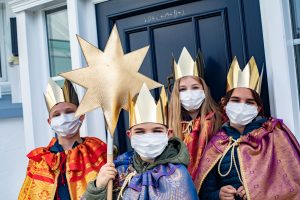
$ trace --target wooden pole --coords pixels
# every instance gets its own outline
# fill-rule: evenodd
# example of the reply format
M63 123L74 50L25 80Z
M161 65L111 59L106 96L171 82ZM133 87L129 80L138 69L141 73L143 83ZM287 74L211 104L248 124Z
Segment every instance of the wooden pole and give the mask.
M107 163L113 163L113 137L109 132L108 130L107 132ZM107 200L112 200L113 192L113 180L110 180L107 187Z

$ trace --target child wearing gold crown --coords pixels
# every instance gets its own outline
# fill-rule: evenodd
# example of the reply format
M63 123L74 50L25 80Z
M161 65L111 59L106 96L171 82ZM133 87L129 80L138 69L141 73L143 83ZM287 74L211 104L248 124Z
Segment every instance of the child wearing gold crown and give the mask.
M174 59L173 69L175 81L173 90L171 96L169 108L169 127L174 130L174 134L186 144L190 155L190 163L188 166L188 170L194 181L195 182L196 171L203 151L208 141L221 125L221 119L218 107L211 96L209 89L203 78L204 63L201 54L199 53L195 62L193 59L185 47L184 47L177 64Z
M159 102L156 104L150 92L144 83L140 92L135 101L130 101L129 106L130 124L130 128L127 133L134 151L128 152L121 155L115 160L113 164L108 163L102 167L95 181L89 183L83 199L92 200L106 199L107 185L110 179L114 179L114 197L120 199L158 199L165 200L172 199L189 200L198 199L194 185L186 167L189 161L189 156L185 146L178 138L170 138L172 133L167 127L167 97L163 88Z
M66 80L62 89L54 82L50 78L45 96L46 103L49 113L48 123L57 136L50 141L48 146L44 147L40 147L33 150L27 155L29 162L27 169L26 177L19 195L19 200L35 199L76 200L80 199L85 190L87 183L95 178L99 170L106 162L106 144L97 138L89 137L80 137L80 127L84 118L84 114L79 117L75 117L75 113L79 104L77 95L71 83Z
M295 137L281 120L273 118L268 119L263 117L263 105L259 95L262 78L259 74L254 58L252 57L242 72L235 57L232 63L227 78L227 94L222 98L221 103L222 110L225 112L229 120L223 125L221 129L209 142L201 160L196 179L199 184L196 186L202 199L211 200L219 199L224 200L237 199L250 200L254 199L265 200L275 199L280 200L296 200L300 199L300 147Z

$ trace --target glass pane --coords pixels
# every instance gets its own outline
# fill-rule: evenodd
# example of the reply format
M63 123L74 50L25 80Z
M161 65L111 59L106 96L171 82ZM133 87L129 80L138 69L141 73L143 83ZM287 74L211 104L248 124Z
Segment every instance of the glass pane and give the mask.
M5 35L0 35L0 74L0 78L4 78L2 76L3 71L2 67L4 67L2 62L3 62L1 58L1 56L2 50L1 52L2 47L1 45L3 45L2 40L2 39L4 36ZM0 2L0 34L4 34L2 30L3 27L4 29L3 17L3 13L4 9L2 4Z
M298 91L300 95L300 45L295 45L294 48L295 53L296 65L297 75L298 85L299 91Z
M2 78L2 66L1 53L1 48L0 49L0 78ZM0 47L1 47L1 43L0 42Z
M65 7L54 10L50 11L49 10L46 14L47 27L48 43L49 52L50 72L51 77L56 76L60 73L71 70L71 63L70 48L69 35L68 22L67 11L66 7Z
M291 13L292 21L293 31L293 35L294 39L300 38L300 1L298 0L290 0Z
M64 85L65 80L58 80L54 82L62 88Z

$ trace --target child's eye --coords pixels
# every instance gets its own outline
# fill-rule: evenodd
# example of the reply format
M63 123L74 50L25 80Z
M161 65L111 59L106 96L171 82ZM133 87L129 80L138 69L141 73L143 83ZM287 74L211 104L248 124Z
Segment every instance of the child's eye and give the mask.
M135 134L144 134L146 132L142 131L137 131L139 132L135 132Z
M232 99L229 101L234 102L239 102L239 100L237 99Z
M181 88L180 87L179 92L184 91L187 89L185 88Z

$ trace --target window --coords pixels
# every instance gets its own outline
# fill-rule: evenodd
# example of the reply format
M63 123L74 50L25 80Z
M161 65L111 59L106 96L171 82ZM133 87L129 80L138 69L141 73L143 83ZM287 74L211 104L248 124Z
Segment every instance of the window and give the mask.
M46 12L47 39L48 41L49 62L50 70L50 76L53 77L57 76L59 73L71 70L71 63L70 48L69 33L68 24L67 7L65 6L63 7L57 8L53 10L47 11Z
M291 14L293 38L294 52L295 56L297 73L298 85L299 91L300 89L300 1L298 0L290 0L290 4ZM300 91L299 92L300 94Z

